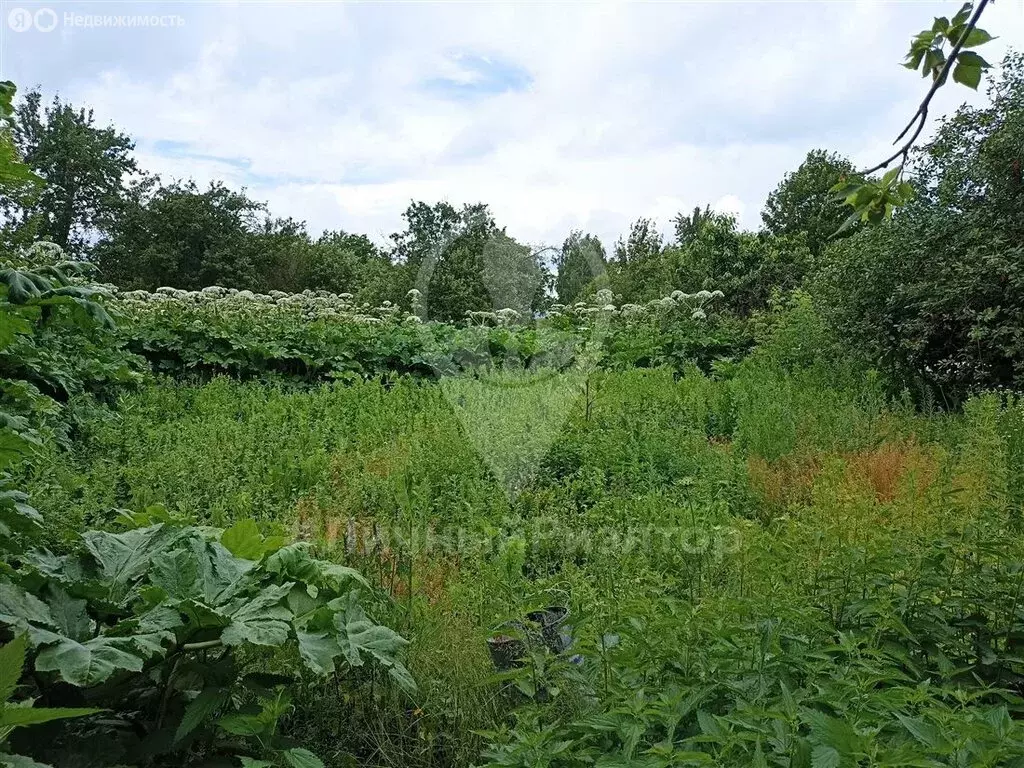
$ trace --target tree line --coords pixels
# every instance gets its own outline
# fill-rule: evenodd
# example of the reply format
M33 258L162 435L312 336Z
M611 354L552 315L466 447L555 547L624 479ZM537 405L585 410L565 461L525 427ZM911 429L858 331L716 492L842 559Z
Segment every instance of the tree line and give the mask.
M151 290L163 285L186 289L217 285L257 291L313 289L352 293L362 303L405 303L411 287L429 291L430 318L459 321L467 313L513 304L523 312L537 311L554 301L569 303L608 287L620 303L643 303L677 290L723 290L727 311L742 321L762 313L791 291L803 290L849 351L907 386L952 403L981 388L1017 386L1024 378L1024 195L1021 185L1024 139L1024 56L1010 53L989 87L987 105L962 108L942 122L931 140L912 150L906 170L917 195L888 221L849 223L849 212L834 187L870 183L849 160L827 149L814 149L767 197L758 231L743 230L734 217L702 207L677 215L667 239L650 219L638 219L608 253L594 234L573 230L558 247L538 250L509 236L485 203L411 202L403 215L404 228L380 246L363 234L335 230L312 236L304 222L272 215L266 205L217 181L202 189L192 181L165 182L139 168L131 139L116 127L100 125L92 111L31 92L16 106L12 136L26 163L46 184L2 184L0 241L8 250L41 239L55 242L76 258L97 264L105 280L126 288Z

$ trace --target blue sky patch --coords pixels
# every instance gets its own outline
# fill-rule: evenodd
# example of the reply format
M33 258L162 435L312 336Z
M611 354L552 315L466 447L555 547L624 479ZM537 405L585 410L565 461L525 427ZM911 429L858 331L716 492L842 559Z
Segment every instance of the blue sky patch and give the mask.
M472 100L512 92L522 91L528 88L533 81L531 74L524 68L513 63L495 57L475 54L459 53L448 56L450 71L443 76L430 78L421 82L420 86L423 91L442 98L457 100Z

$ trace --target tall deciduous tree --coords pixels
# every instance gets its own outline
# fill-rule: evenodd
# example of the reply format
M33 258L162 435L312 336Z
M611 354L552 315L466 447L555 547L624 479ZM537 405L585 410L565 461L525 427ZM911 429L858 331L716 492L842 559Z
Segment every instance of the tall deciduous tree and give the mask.
M1016 54L1004 60L1000 76L989 88L990 105L979 108L965 106L943 124L933 140L912 157L919 196L888 223L862 231L826 250L824 261L811 284L820 307L848 343L902 385L910 386L919 396L954 406L978 390L1001 387L1020 388L1024 382L1024 195L1024 56Z
M151 179L135 186L132 202L127 205L113 226L110 235L96 246L96 259L110 280L127 287L151 289L164 285L187 289L196 289L215 284L240 288L261 289L264 285L261 250L253 236L263 227L264 206L216 182L203 192L192 182L159 186Z
M395 260L404 265L407 285L423 291L429 318L440 320L461 320L467 311L492 310L492 299L483 278L485 248L491 238L503 233L485 204L464 205L460 210L445 201L432 205L422 202L412 202L403 215L407 229L392 236Z
M656 298L672 288L671 281L663 255L663 238L652 219L640 218L633 223L627 236L618 240L615 244L612 283L614 291L620 295L624 301L640 301Z
M126 200L126 180L138 170L132 154L134 145L130 138L112 126L97 126L92 110L76 109L55 97L50 107L44 107L39 91L31 91L16 108L13 136L15 144L28 166L47 183L33 194L4 194L0 203L9 224L29 229L34 236L54 242L73 254L84 255L99 233L107 232L122 211Z
M820 149L810 150L803 162L795 171L788 173L769 196L761 215L766 231L776 235L794 235L805 232L808 246L814 255L820 254L830 239L843 225L849 215L849 210L831 189L843 179L855 183L858 179L853 162L837 154ZM850 228L844 234L851 234L854 230Z
M559 301L567 305L583 297L590 291L603 287L607 279L605 272L607 267L604 247L596 236L575 230L567 237L556 257L557 276L555 282L555 290Z

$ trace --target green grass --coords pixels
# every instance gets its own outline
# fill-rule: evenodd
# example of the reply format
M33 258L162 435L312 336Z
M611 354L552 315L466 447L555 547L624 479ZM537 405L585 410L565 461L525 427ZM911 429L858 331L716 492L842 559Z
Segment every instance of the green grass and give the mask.
M54 536L108 519L110 509L155 504L221 526L247 516L281 532L314 540L322 554L361 568L391 598L384 621L412 639L407 662L421 689L412 699L367 673L302 685L288 732L333 765L441 766L492 763L506 765L587 766L600 755L618 755L609 765L1008 765L1022 739L1019 717L1024 667L1016 658L1024 633L1020 521L1024 468L1024 405L990 396L971 401L962 416L922 416L886 403L871 382L835 382L809 368L794 373L755 359L726 381L649 369L533 383L526 379L371 382L298 391L220 378L201 386L161 384L121 398L114 417L94 420L73 454L55 454L36 466L31 496L54 526ZM582 667L543 657L506 681L496 681L484 641L496 625L554 601L568 605ZM542 702L530 697L540 684L548 692Z

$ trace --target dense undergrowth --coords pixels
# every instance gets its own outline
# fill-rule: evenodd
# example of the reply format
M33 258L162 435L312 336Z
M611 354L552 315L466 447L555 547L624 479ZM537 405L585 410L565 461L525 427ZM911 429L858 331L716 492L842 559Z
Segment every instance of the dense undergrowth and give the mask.
M551 444L519 449L540 459L511 497L485 446L477 444L445 386L407 378L297 390L220 378L201 386L165 383L120 398L116 417L93 421L77 450L38 461L27 480L35 502L61 535L111 522L109 510L164 503L171 514L219 526L256 518L267 532L313 542L323 558L358 568L391 598L382 619L410 639L407 662L418 691L343 675L331 684L303 682L285 731L331 764L426 765L1012 765L1024 752L1019 724L1024 573L1018 531L1024 487L1024 405L995 395L976 398L958 415L923 416L889 401L873 380L810 364L796 369L783 322L756 354L724 376L666 370L592 371L578 387L564 424ZM545 651L497 680L484 641L503 623L550 603L569 606L577 665ZM493 387L476 393L501 403L508 393Z
M922 207L826 249L815 279L797 279L810 250L747 233L701 209L681 219L679 247L621 259L619 279L656 276L632 296L665 296L636 305L585 279L568 307L543 301L543 312L469 309L457 323L427 321L418 292L376 307L325 291L251 293L224 288L127 293L95 284L94 268L42 243L4 256L0 298L0 766L85 768L397 766L763 766L823 768L882 766L1024 766L1024 397L1018 392L1019 302L1018 184L999 198L998 226ZM0 183L31 185L1 124ZM946 227L1004 248L996 258L967 258ZM998 103L1019 129L1019 75ZM11 113L12 84L0 84L0 117ZM680 282L709 288L691 293L664 289ZM742 253L762 260L742 276Z
M958 413L922 413L869 369L849 360L807 296L798 292L747 326L757 346L746 356L665 355L677 338L700 338L714 295L681 294L640 307L580 303L527 326L500 314L473 318L463 327L418 322L384 306L381 316L305 317L310 305L331 308L331 297L289 298L277 315L244 303L217 321L216 310L188 320L226 338L231 361L204 360L155 372L130 350L131 339L161 326L113 301L113 321L73 265L5 272L5 440L0 619L27 659L14 717L28 725L26 702L66 716L10 734L13 750L59 766L168 765L630 765L805 766L1022 765L1024 570L1019 532L1024 494L1024 403L1008 393L976 396ZM240 322L271 340L278 322L308 333L411 334L430 374L359 367L336 377L283 368L232 343ZM552 639L523 619L553 606L569 614ZM499 673L487 648L519 637L518 663ZM158 312L195 313L175 302ZM98 365L81 361L95 347Z

